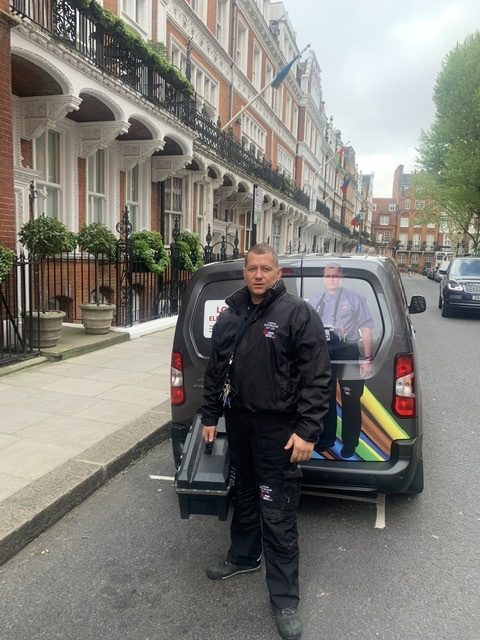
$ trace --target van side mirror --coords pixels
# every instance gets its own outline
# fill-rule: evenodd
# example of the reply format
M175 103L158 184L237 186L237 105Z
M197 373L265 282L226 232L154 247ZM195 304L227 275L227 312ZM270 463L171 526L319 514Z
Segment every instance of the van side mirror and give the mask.
M419 295L413 295L411 299L409 306L409 313L412 314L423 313L426 309L426 301L424 297Z
M447 273L447 269L438 269L438 273L441 275L445 275Z

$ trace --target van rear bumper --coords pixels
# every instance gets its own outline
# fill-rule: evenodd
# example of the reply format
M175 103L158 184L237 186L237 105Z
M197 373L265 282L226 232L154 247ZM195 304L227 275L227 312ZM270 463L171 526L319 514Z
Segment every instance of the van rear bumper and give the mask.
M324 460L314 459L305 464L300 465L303 473L302 487L304 491L321 491L330 490L338 492L379 493L402 493L407 492L415 477L419 466L422 462L422 436L411 439L394 441L392 445L392 454L390 460L386 462L366 462L334 460ZM178 469L182 453L183 446L189 427L179 423L171 423L171 429L172 443L175 465Z
M348 492L387 493L402 493L407 491L415 477L419 466L422 462L422 438L420 436L414 439L393 441L392 446L392 456L388 462L351 462L338 460L332 461L314 459L301 466L303 474L302 489L310 491L323 491L327 489L335 491Z

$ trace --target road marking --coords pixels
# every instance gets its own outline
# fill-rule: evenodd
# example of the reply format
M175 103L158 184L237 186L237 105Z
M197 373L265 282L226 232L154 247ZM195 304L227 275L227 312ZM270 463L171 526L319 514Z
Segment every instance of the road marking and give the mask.
M172 483L175 479L174 477L157 475L149 475L150 479L155 480L159 480L172 481Z
M385 509L386 502L385 498L385 494L378 494L376 503L377 505L376 514L376 521L374 527L375 528L381 529L385 528L386 524Z

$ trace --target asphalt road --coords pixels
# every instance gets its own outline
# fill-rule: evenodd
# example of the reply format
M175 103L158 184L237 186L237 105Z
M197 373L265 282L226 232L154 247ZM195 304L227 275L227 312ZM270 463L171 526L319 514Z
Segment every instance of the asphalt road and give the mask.
M478 483L480 393L478 387L480 364L478 344L480 317L441 319L437 304L439 285L419 275L404 279L408 295L419 293L427 296L427 312L413 317L419 345L424 400L426 489L418 498L387 497L385 512L374 503L304 496L300 510L302 607L306 620L304 639L415 640L480 640L480 507ZM5 640L61 639L76 640L271 640L278 638L268 605L263 573L243 576L218 584L207 580L203 569L212 558L223 557L228 541L228 525L212 517L198 516L182 521L171 481L150 479L150 475L174 476L168 440L97 492L0 569L0 639ZM385 528L375 528L384 516Z

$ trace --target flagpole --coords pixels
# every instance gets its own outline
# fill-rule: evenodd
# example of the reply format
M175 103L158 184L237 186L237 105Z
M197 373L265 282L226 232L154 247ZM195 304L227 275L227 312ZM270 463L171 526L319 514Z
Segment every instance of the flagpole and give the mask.
M226 129L238 118L243 114L246 109L247 109L271 86L275 79L273 78L239 111L223 126L221 128L222 131ZM294 59L295 60L301 57L306 50L312 45L308 44Z

